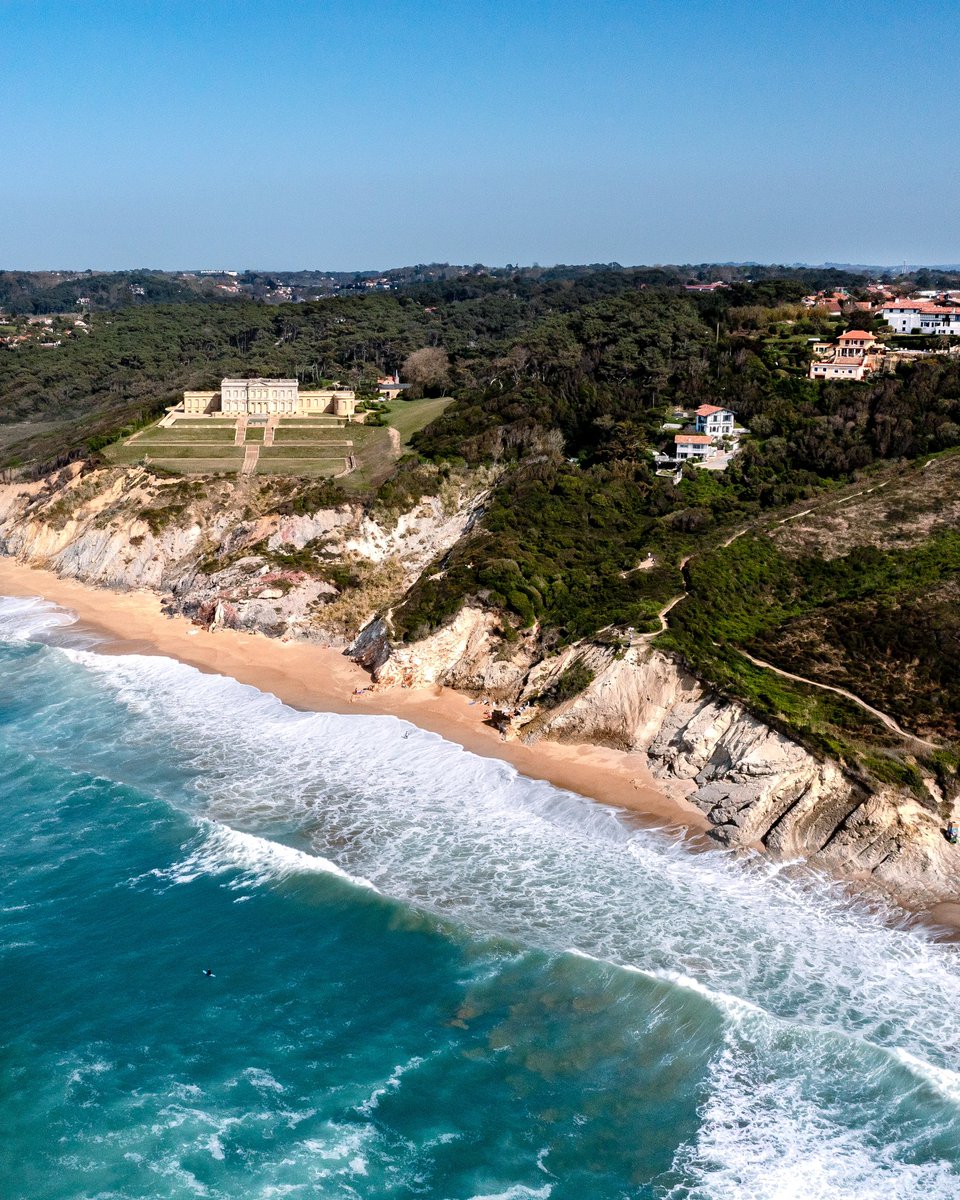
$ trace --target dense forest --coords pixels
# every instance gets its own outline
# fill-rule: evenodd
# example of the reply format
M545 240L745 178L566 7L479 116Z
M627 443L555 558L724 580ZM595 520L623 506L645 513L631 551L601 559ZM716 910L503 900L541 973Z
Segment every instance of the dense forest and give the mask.
M0 271L0 314L47 314L73 312L80 308L93 311L163 304L253 299L270 302L302 301L346 293L366 294L370 290L404 290L438 285L441 300L447 284L482 280L522 288L527 297L544 283L590 279L604 273L615 273L634 284L671 285L717 279L732 284L748 280L765 281L789 278L802 288L857 287L865 281L863 270L828 268L791 268L755 265L699 265L628 268L615 264L584 266L522 267L491 268L478 263L470 266L436 263L373 271L344 272L317 270L279 271L246 270L164 271L145 269L111 272L85 271ZM904 277L909 286L946 286L960 277L939 272L934 276L927 272L922 283L913 276Z
M537 622L547 649L586 636L658 628L656 614L671 597L688 590L688 599L676 609L667 641L702 674L770 716L795 708L793 728L811 724L810 698L761 676L739 654L740 647L811 677L854 679L861 656L914 664L900 689L857 678L857 686L920 727L953 736L959 701L952 682L960 655L952 591L959 560L954 539L942 538L917 551L884 550L824 567L821 559L795 560L754 535L723 549L725 540L782 509L839 490L858 478L960 446L960 359L953 355L925 359L862 383L810 381L808 341L850 325L796 304L811 287L863 286L866 278L833 270L754 269L713 293L690 292L675 269L607 268L452 273L432 267L393 290L338 295L316 302L270 305L247 301L147 304L88 314L83 326L63 327L58 346L26 342L0 357L0 467L35 472L96 451L125 427L158 415L185 388L211 386L224 374L290 375L308 383L338 378L364 391L384 372L404 371L416 394L446 392L456 400L413 440L413 450L368 503L394 510L435 487L449 469L494 468L495 481L481 523L413 587L393 615L396 637L418 639L446 622L468 598L499 611L506 640ZM664 419L705 402L730 407L751 435L724 473L685 467L679 480L655 473L652 451L662 444ZM864 715L820 694L815 725L822 730L857 729Z

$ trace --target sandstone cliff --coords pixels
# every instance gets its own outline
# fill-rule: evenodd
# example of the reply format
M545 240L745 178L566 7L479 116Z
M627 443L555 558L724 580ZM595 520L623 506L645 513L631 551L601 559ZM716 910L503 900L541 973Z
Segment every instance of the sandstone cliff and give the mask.
M384 687L442 684L470 692L517 714L509 726L511 736L599 743L642 755L663 791L690 801L706 813L718 842L734 847L762 844L780 859L803 858L847 878L874 882L905 903L922 907L960 895L954 879L957 851L941 837L943 814L892 788L877 791L753 717L740 704L717 696L642 635L633 640L583 643L548 654L535 630L505 635L500 619L480 607L465 606L451 623L415 645L391 647L389 612L423 570L462 537L482 510L484 480L475 476L451 482L407 512L375 520L357 503L298 514L266 485L230 480L162 480L140 469L83 471L75 466L41 482L0 486L0 551L88 583L118 589L147 588L162 594L168 607L206 624L224 624L275 635L350 645L350 652ZM568 695L563 682L575 668L583 688Z
M544 660L531 633L507 647L499 635L499 622L481 609L466 607L449 626L415 645L391 650L382 621L366 629L352 648L383 683L417 687L437 683L464 689L517 713L509 732L528 741L543 737L573 742L593 742L644 755L651 773L666 793L690 801L705 813L719 842L736 848L761 844L779 859L805 858L831 873L876 886L909 906L923 907L957 897L956 850L942 838L943 815L893 787L874 791L833 762L821 759L753 716L737 702L717 697L671 657L652 648L642 636L628 647L580 644ZM574 661L594 677L574 698L553 705L550 695Z
M475 475L447 482L409 511L374 521L358 502L304 513L289 513L289 496L268 481L160 479L141 469L106 469L84 472L76 465L37 483L0 485L0 552L84 582L119 590L150 589L163 595L168 608L208 624L217 623L268 634L345 644L377 611L402 594L434 557L449 548L474 522L483 498L483 479Z

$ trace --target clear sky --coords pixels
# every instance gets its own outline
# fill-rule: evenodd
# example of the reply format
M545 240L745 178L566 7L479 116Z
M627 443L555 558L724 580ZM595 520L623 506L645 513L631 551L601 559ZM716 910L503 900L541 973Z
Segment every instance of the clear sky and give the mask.
M940 12L898 0L766 0L177 0L0 0L0 268L377 268L429 261L484 263L772 261L960 262L960 145L956 105L960 76L960 2L949 0Z

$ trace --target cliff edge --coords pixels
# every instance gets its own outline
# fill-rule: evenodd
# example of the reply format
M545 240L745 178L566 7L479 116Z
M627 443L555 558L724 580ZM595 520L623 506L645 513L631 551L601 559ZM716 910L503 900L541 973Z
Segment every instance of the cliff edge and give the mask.
M664 793L690 801L706 814L718 843L732 847L762 846L779 859L801 858L865 887L877 887L912 908L958 898L956 849L942 837L945 803L932 790L929 800L893 786L879 787L760 720L735 700L716 694L644 633L625 640L579 642L556 653L547 651L536 628L517 632L490 610L468 603L441 629L414 644L392 645L389 613L414 582L470 530L482 508L487 482L479 473L449 481L407 511L374 517L359 502L298 512L281 486L247 481L161 479L140 469L82 470L75 465L45 480L0 486L0 552L90 584L117 589L147 588L161 594L167 607L207 626L221 624L277 637L316 640L342 646L384 686L449 686L489 700L501 713L506 737L598 743L642 756Z

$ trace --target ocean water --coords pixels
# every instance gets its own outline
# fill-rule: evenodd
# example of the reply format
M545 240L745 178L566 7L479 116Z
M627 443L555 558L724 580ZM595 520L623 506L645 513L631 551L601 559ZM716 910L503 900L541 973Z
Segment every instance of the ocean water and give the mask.
M255 690L159 657L109 657L44 601L0 600L0 1197L7 1200L227 1197L437 1198L441 1200L765 1200L960 1198L960 961L957 949L893 924L806 873L718 853L693 854L668 833L632 828L615 813L391 718L296 713Z

